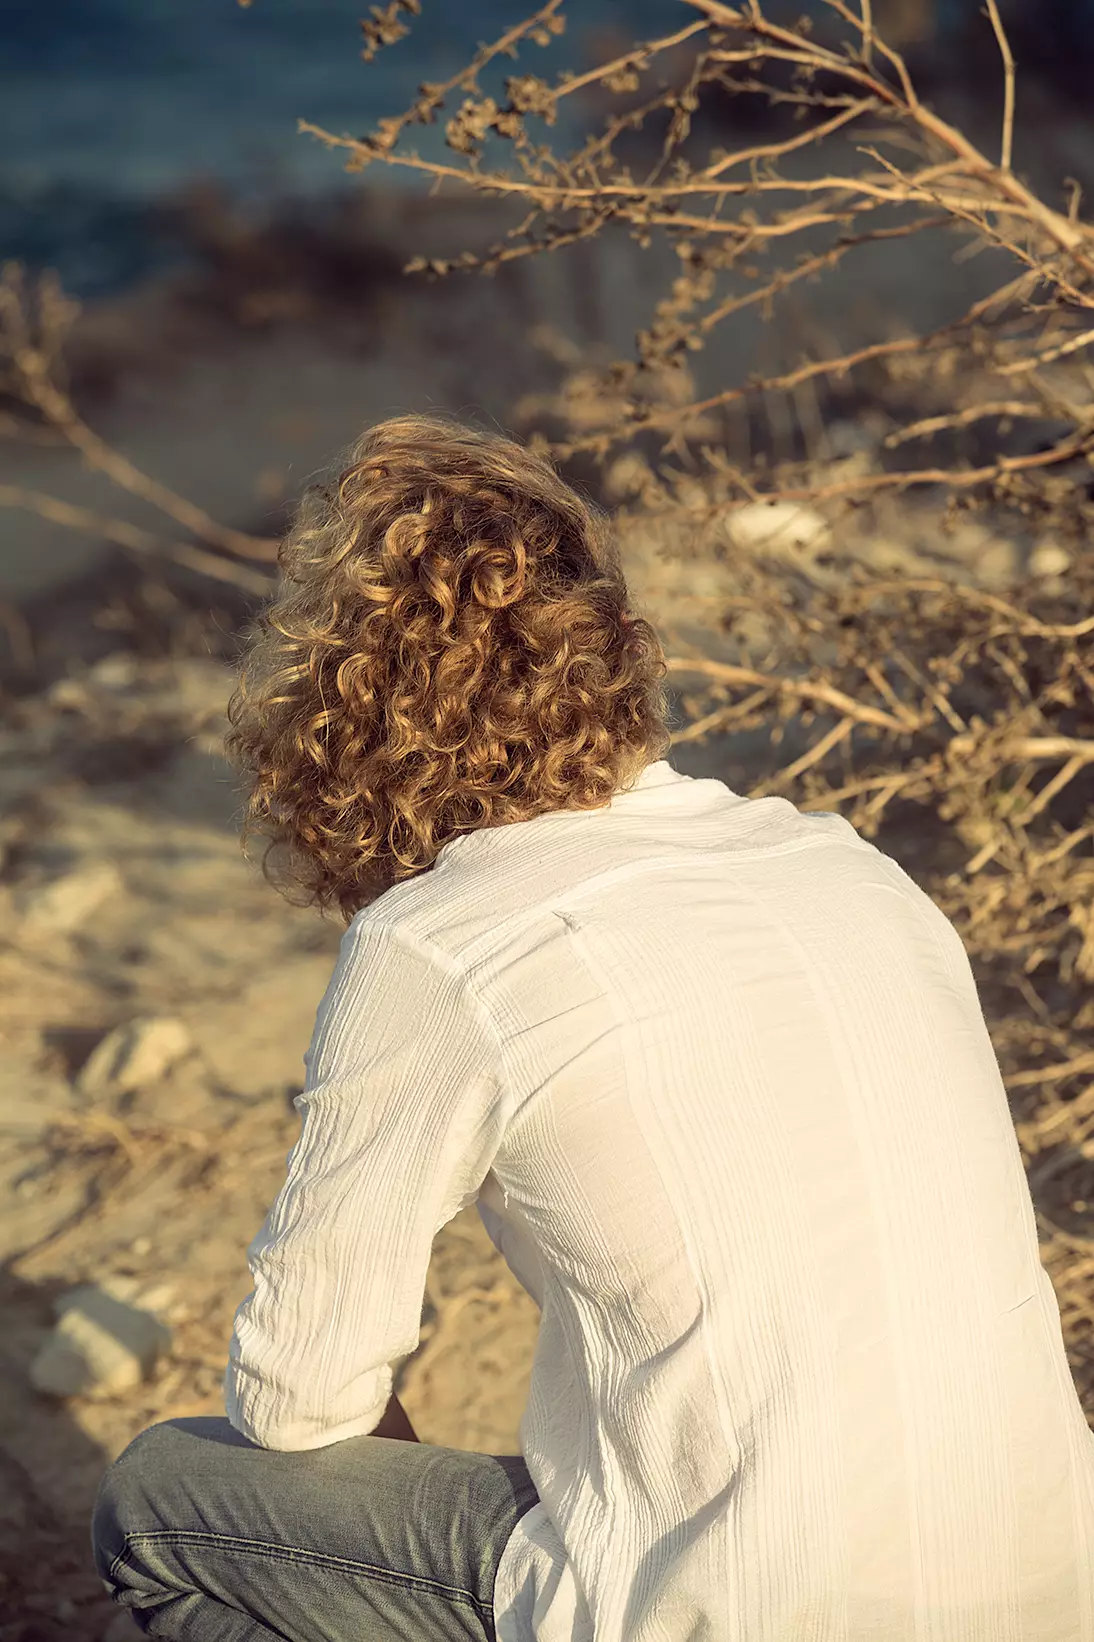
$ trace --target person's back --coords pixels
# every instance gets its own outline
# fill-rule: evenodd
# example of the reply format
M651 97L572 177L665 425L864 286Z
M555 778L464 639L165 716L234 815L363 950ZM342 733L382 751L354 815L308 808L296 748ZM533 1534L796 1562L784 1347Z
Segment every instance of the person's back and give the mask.
M554 814L451 842L430 877L385 895L373 914L440 948L467 973L497 1028L511 1106L503 1143L479 1200L485 1224L544 1313L521 1446L543 1504L522 1522L499 1573L498 1636L521 1635L539 1594L539 1635L591 1635L599 1642L919 1642L1089 1642L1094 1636L1094 1443L1067 1367L1054 1291L1040 1262L1032 1207L1007 1101L963 945L948 920L896 864L835 815L800 813L785 799L744 800L715 780L691 780L659 761L604 811Z

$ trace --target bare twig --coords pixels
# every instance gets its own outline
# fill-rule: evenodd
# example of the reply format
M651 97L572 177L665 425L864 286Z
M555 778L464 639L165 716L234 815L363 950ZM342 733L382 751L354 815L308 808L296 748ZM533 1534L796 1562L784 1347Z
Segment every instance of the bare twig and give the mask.
M803 699L810 699L836 708L845 714L851 722L869 724L905 735L910 731L907 722L881 710L856 701L825 683L782 678L777 675L766 675L754 669L732 665L704 658L670 657L665 661L669 672L698 673L723 682L761 684L775 693L788 693Z
M886 436L884 443L887 448L894 448L913 439L927 437L944 430L964 428L985 419L1023 418L1030 417L1043 419L1046 413L1044 405L1021 401L1003 400L976 404L963 410L920 419Z
M862 17L862 39L861 46L863 62L868 68L872 68L873 40L873 29L872 0L860 0Z
M986 0L987 11L997 40L1004 69L1004 111L1001 144L1000 168L1006 172L1011 170L1015 106L1015 65L1009 41L999 13L997 0Z
M11 366L11 390L44 418L45 422L80 452L89 466L105 474L114 484L145 500L206 543L239 557L269 562L276 556L277 542L223 526L201 508L143 472L94 432L78 413L67 390L58 384L53 367L60 328L72 316L47 279L42 281L41 296L43 346L35 341L18 271L9 267L0 283L0 320Z
M47 494L12 485L0 484L0 507L23 507L52 521L103 539L123 548L144 555L167 557L213 579L233 584L248 592L261 595L269 593L274 585L274 577L193 545L162 540L155 535L125 521L99 515L88 509L64 502Z

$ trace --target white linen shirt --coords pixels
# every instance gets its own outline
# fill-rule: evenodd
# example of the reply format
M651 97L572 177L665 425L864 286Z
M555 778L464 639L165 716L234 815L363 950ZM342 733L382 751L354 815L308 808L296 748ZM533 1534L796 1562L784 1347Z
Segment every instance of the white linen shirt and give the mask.
M561 811L451 840L431 870L390 890L350 923L307 1050L302 1129L283 1187L249 1253L255 1288L237 1314L226 1382L226 1412L239 1431L270 1449L314 1449L375 1428L392 1392L392 1364L416 1349L432 1238L459 1209L475 1201L489 1234L542 1313L520 1448L541 1499L509 1536L493 1591L498 1642L1094 1642L1094 1442L1072 1381L1008 1104L965 951L950 921L892 860L834 814L801 812L780 796L751 800L657 761L601 811Z

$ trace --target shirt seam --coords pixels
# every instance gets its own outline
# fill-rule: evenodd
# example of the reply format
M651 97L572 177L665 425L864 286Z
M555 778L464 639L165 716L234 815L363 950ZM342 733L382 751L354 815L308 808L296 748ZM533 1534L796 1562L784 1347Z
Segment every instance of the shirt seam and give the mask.
M541 916L555 916L562 909L605 884L648 872L681 865L679 854L660 853L640 859L607 867L561 891L555 890L544 895L532 905L515 909L468 945L469 964L466 968L448 953L443 954L448 962L455 965L465 977L469 986L473 986L467 971L493 948L501 934L526 926ZM732 856L751 860L788 855L810 849L843 846L880 855L875 845L852 832L848 835L819 837L790 840L780 844L741 849L728 848L707 852L709 856ZM433 945L428 938L415 936L423 944ZM389 927L397 927L393 920Z
M495 1048L502 1091L502 1129L508 1126L515 1101L515 1089L508 1067L508 1060L503 1039L488 1003L476 986L468 970L457 958L438 943L394 919L370 916L359 921L357 929L372 928L381 929L388 937L408 948L415 950L428 961L437 962L444 972L455 977L461 984Z

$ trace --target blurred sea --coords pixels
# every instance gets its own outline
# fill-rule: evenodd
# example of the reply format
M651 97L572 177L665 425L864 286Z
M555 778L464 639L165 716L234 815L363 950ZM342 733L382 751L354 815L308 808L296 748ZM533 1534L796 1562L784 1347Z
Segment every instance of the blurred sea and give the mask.
M301 117L339 133L363 134L382 116L402 112L423 80L443 80L466 65L480 42L494 39L534 8L523 0L426 0L409 37L384 50L371 65L362 61L359 19L370 10L365 0L255 0L246 9L233 0L0 0L0 256L57 269L70 292L86 297L118 289L185 255L185 246L170 233L157 207L194 181L213 182L234 198L253 204L284 196L320 197L360 181L343 173L343 157L295 129ZM547 48L523 47L520 71L550 75L605 33L647 37L682 24L688 11L679 0L571 0L566 37ZM443 151L441 127L415 128L413 143L423 155ZM416 186L406 172L369 172L390 186ZM503 75L519 71L509 57L483 87L500 91Z
M403 111L423 79L442 80L466 65L479 42L494 39L527 14L535 0L426 0L410 34L367 65L361 60L359 18L371 9L365 0L234 0L0 0L0 256L58 269L68 290L84 297L115 290L187 255L185 242L159 207L199 180L249 205L292 195L316 203L357 182L343 171L343 156L296 132L301 117L339 133L362 134L380 117ZM567 0L567 35L547 48L523 47L519 70L551 76L561 67L600 59L604 46L677 28L695 15L683 0ZM1094 0L1000 0L1009 18L1027 24L1020 62L1052 46L1066 61L1094 40ZM938 40L981 14L981 0L875 0L875 16L887 3L894 16L924 15ZM789 22L803 10L819 13L820 0L768 0L769 12ZM412 131L420 153L440 156L444 139L439 125ZM368 178L394 187L424 186L407 172L376 167ZM514 61L504 58L482 84L498 95ZM562 122L550 135L563 145L583 133ZM580 110L567 104L563 121L580 120Z

